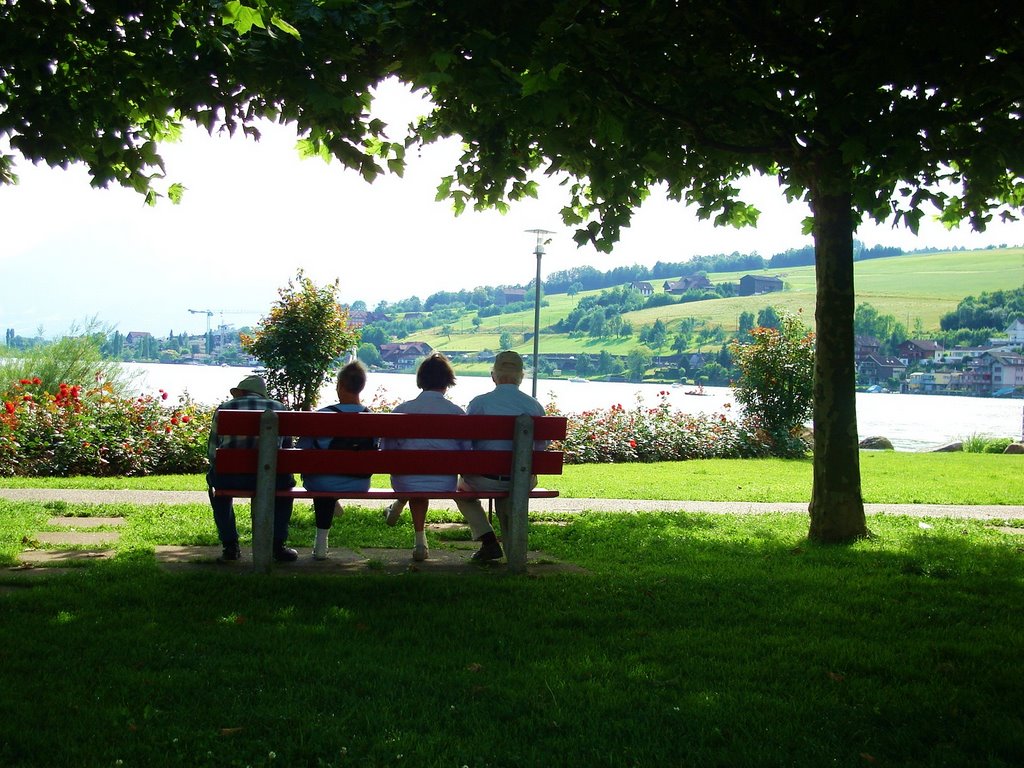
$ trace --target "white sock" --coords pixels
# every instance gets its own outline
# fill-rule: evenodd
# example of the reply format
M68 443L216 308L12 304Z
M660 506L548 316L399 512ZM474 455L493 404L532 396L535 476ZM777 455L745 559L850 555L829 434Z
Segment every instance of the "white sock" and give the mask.
M427 543L425 531L415 531L415 545L418 547L426 547Z
M324 529L316 528L316 539L315 546L318 548L326 548L328 545L329 529Z

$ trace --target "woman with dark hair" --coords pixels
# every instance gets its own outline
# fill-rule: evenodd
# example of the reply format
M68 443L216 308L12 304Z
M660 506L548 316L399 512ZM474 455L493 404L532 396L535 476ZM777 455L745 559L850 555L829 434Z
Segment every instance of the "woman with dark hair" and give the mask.
M394 413L419 413L464 414L464 410L445 398L445 392L455 384L455 374L448 360L441 353L433 353L422 362L417 371L416 380L421 392L416 398L407 401L394 408ZM384 517L390 527L397 523L404 505L408 503L414 524L415 536L413 559L417 561L427 560L428 550L425 534L425 522L429 504L428 499L399 499L384 510ZM391 475L391 484L395 491L455 491L457 487L457 474L447 475ZM406 449L425 450L471 450L471 442L466 440L431 438L385 438L380 446L384 450Z

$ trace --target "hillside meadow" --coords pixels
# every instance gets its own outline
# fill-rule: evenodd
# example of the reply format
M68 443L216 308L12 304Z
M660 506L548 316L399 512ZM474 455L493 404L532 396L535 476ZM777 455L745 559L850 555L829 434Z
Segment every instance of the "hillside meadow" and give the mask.
M908 255L855 262L857 303L870 303L880 314L891 315L912 330L918 320L926 331L938 330L941 316L956 309L958 303L967 296L1024 286L1024 247ZM592 339L545 331L570 313L585 296L598 295L602 291L586 291L573 296L558 294L546 297L547 306L541 308L542 347L545 353L596 354L603 350L622 356L638 345L639 329L660 319L667 324L670 338L684 317L722 326L727 333L737 330L741 312L757 313L767 306L800 315L806 326L814 327L815 279L813 266L762 270L761 274L779 277L786 284L783 292L764 295L726 298L656 307L623 314L623 319L633 324L633 337ZM533 310L483 318L479 328L472 327L469 314L453 325L451 335L442 334L440 326L413 333L407 340L425 341L438 350L475 351L498 348L501 332L510 332L522 341L522 334L531 332L534 324ZM712 283L736 283L747 272L709 273ZM523 353L532 352L532 341L523 341L512 348ZM657 293L662 291L663 279L651 281Z

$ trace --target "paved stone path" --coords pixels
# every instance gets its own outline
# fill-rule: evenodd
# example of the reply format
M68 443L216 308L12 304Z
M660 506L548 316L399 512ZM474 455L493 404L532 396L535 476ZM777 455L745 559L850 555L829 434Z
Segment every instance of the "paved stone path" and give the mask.
M539 499L531 501L531 511L566 513L586 511L686 511L697 513L755 514L782 512L807 512L807 502L711 502L705 501L572 498L559 497L552 499ZM0 489L0 498L15 501L63 501L69 503L108 504L208 504L207 493L200 491L161 491L42 489ZM1024 519L1024 505L979 505L975 506L896 504L865 504L865 510L868 515L887 514L923 517L952 517L995 520ZM455 503L448 501L431 501L432 508L456 510ZM307 499L296 503L309 503Z

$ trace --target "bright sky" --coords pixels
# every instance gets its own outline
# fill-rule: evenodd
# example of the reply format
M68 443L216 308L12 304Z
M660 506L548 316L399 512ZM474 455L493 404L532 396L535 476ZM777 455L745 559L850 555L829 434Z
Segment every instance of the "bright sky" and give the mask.
M758 229L715 228L710 222L699 222L694 212L655 193L643 206L611 255L576 247L558 215L566 191L555 184L544 185L540 199L514 204L509 214L467 212L456 219L448 203L434 203L436 184L454 166L458 144L439 145L411 158L404 178L384 177L370 185L337 163L298 159L293 129L268 125L262 141L210 137L200 129L189 130L183 142L162 148L169 178L188 187L182 204L145 207L141 196L125 189L93 190L83 167L64 170L19 164L20 185L0 187L0 325L19 334L55 336L93 316L124 333L141 329L156 334L205 331L206 317L187 310L213 310L213 324L253 325L275 300L277 292L300 267L319 284L339 278L341 301L396 301L415 294L424 299L435 291L529 282L536 270L533 227L556 231L542 261L542 274L586 264L603 271L622 265L685 260L699 254L753 252L766 256L811 242L800 233L807 206L787 204L773 179L752 179L743 191L763 211ZM980 235L965 228L951 232L929 221L917 238L904 229L863 225L856 236L869 245L983 247L990 244L1024 244L1024 224L999 225ZM374 111L399 130L419 110L417 98L395 87L383 88Z

